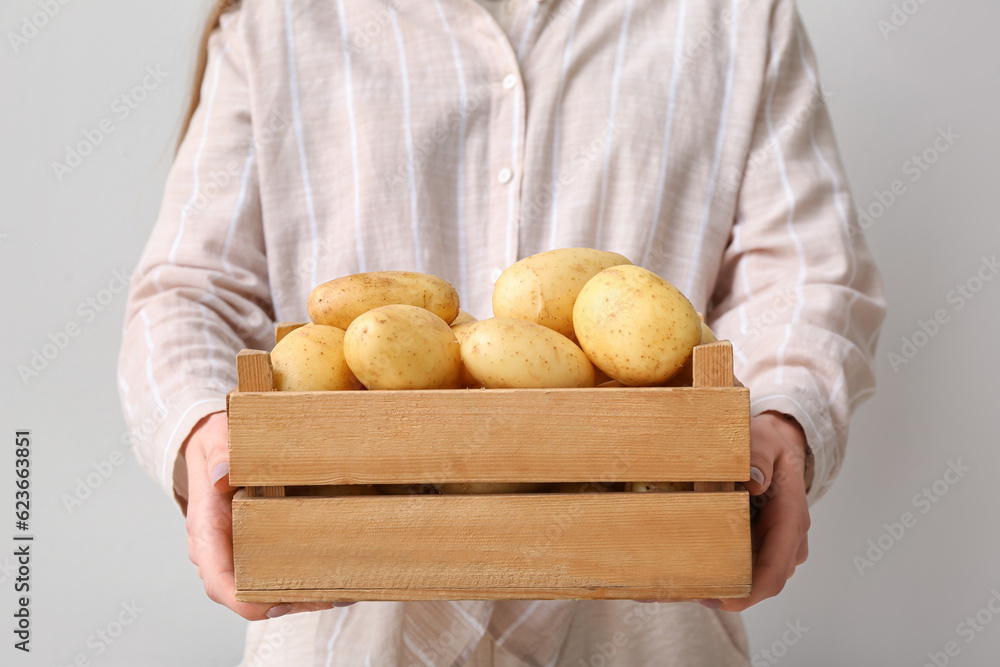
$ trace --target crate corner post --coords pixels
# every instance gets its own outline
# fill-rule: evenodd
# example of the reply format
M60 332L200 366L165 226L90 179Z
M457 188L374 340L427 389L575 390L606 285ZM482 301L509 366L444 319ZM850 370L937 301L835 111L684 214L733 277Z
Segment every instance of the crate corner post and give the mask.
M237 354L238 393L255 392L268 392L275 391L274 375L270 354L264 351L243 349ZM246 497L281 497L286 494L283 486L246 486Z
M275 325L275 344L277 345L287 335L293 331L307 324L306 322L280 322Z
M733 355L732 344L727 340L695 346L693 353L693 387L733 387ZM695 491L735 491L735 482L695 482Z

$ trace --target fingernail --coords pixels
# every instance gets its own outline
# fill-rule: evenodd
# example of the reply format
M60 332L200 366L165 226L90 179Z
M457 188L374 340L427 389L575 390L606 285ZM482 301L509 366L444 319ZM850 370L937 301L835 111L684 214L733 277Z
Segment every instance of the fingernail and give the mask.
M224 461L216 465L213 469L211 475L211 479L213 485L229 473L229 463Z
M284 615L290 612L292 608L290 604L281 604L273 607L268 610L266 614L269 618L276 618Z
M761 485L765 484L764 483L764 477L762 473L757 467L751 466L750 471L750 476L753 481Z
M721 601L714 599L703 599L698 601L700 604L709 609L715 610L720 609L722 605Z

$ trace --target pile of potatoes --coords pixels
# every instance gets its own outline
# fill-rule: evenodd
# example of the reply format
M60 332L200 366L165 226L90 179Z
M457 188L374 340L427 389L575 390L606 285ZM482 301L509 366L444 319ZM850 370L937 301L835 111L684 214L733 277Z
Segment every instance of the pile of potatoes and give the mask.
M427 274L389 271L351 275L320 284L308 296L310 323L287 334L271 351L276 389L285 391L458 389L463 388L532 388L690 385L692 349L698 344L716 340L692 305L678 289L649 270L633 265L621 254L584 248L568 248L539 253L514 263L496 280L492 302L495 317L479 321L461 309L458 292L446 280ZM549 490L553 485L521 484L436 484L436 492L505 492ZM563 491L617 490L618 485L574 484L556 486ZM685 490L664 484L632 484L634 490ZM385 491L420 492L398 488Z

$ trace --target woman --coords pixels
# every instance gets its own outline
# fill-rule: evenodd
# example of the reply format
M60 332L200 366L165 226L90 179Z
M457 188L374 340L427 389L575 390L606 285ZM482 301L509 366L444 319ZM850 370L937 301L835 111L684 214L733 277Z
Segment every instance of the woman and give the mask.
M807 554L808 506L826 491L841 465L851 410L873 391L872 356L884 310L880 279L856 226L814 61L792 1L584 0L248 0L218 3L206 35L192 111L167 184L161 213L132 283L120 367L123 405L131 424L154 424L136 446L142 463L186 512L190 554L210 597L250 620L244 665L747 665L749 651L738 611L778 593ZM492 285L502 268L535 251L572 246L603 247L623 254L677 285L735 350L737 374L751 390L751 493L761 497L754 536L758 552L750 599L652 605L625 601L455 602L259 605L234 600L224 399L236 382L234 356L241 347L269 349L274 321L306 320L306 297L313 286L338 276L379 269L427 271L452 281L472 314L488 317Z

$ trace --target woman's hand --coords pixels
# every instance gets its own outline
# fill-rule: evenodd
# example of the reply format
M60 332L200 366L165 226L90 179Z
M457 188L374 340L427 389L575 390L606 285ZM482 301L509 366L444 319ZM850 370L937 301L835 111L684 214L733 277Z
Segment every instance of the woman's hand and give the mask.
M751 525L751 536L755 557L750 597L743 599L709 600L700 601L707 607L729 611L742 611L763 600L777 595L808 555L807 533L810 523L806 494L805 470L807 454L805 434L797 423L776 412L765 412L751 420L751 480L743 485L754 498L755 516Z
M232 538L232 498L236 489L228 485L228 436L226 414L221 412L207 416L196 427L180 452L186 458L189 495L186 516L189 558L197 568L207 594L212 600L227 607L248 620L261 620L291 613L329 609L334 606L345 606L353 603L290 603L275 605L243 603L235 600L234 560Z

